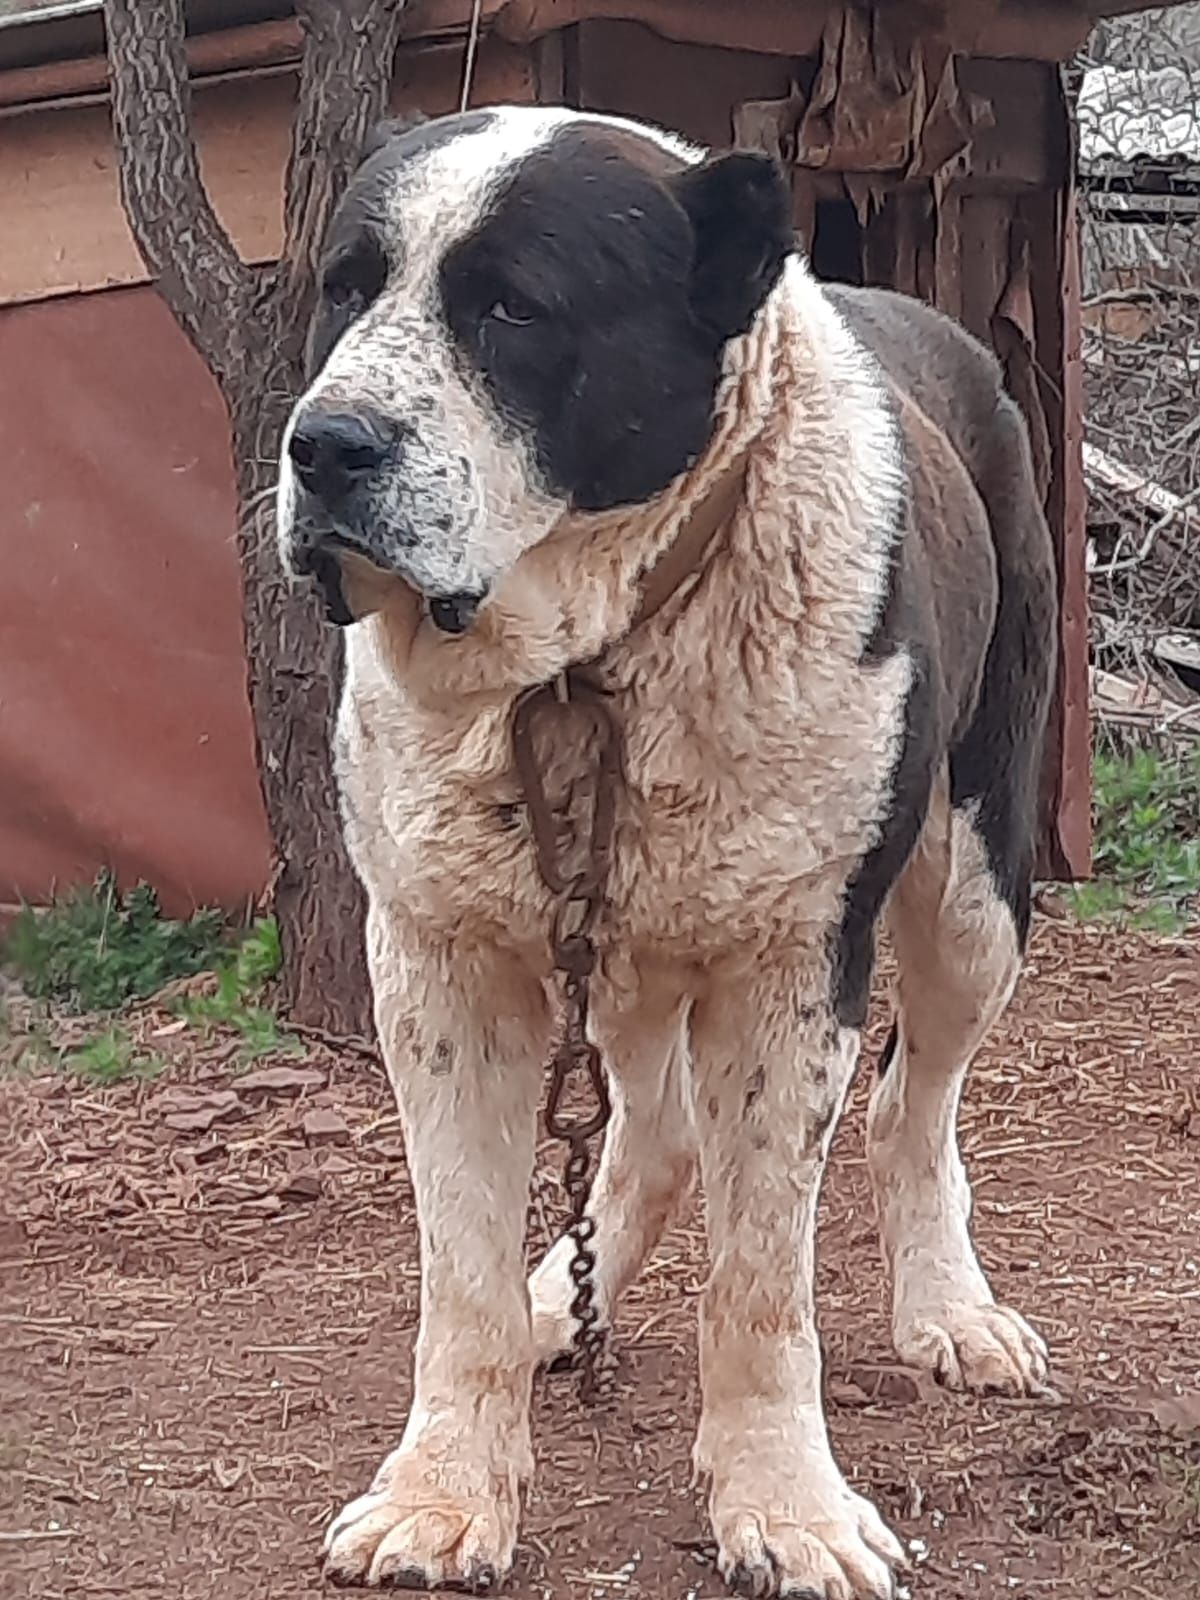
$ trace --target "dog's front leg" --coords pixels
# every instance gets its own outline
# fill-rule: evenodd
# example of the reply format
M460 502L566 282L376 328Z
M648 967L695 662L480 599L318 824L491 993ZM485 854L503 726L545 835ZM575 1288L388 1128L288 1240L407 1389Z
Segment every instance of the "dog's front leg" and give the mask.
M523 1258L523 1232L533 1157L541 1072L553 1026L541 985L515 960L458 938L451 947L433 951L401 936L396 925L373 910L367 928L378 1031L400 1110L419 1223L422 1281L413 1399L402 1441L383 1463L369 1492L347 1505L330 1527L326 1541L328 1574L343 1582L484 1589L494 1584L512 1564L521 1488L531 1469L529 1410L532 1363L531 1321Z
M819 1348L813 1308L814 1220L822 1169L856 1058L859 1037L831 1016L827 965L815 957L812 964L723 974L693 1013L693 1041L697 1118L710 1239L711 1277L701 1307L702 1412L696 1447L696 1466L710 1481L710 1508L723 1575L739 1591L754 1595L803 1595L825 1600L890 1596L901 1549L869 1503L849 1489L832 1456L822 1409Z

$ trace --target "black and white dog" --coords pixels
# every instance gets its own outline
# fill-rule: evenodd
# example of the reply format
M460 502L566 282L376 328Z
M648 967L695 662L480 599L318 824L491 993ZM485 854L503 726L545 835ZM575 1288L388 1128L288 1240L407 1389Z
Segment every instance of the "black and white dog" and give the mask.
M699 1319L702 1405L697 1448L723 1573L753 1595L891 1595L900 1545L836 1467L824 1424L813 1296L814 1220L823 1165L859 1050L878 923L886 917L898 956L897 1023L870 1109L868 1147L900 1357L954 1386L1028 1393L1045 1379L1046 1347L1016 1311L995 1302L969 1238L970 1191L956 1143L956 1114L967 1066L1012 994L1028 926L1038 770L1055 654L1055 570L1024 428L991 356L946 318L891 293L820 286L794 248L786 183L764 158L706 154L648 127L560 109L502 108L379 132L333 219L313 337L312 379L286 430L278 503L284 562L319 581L332 619L350 624L336 755L350 848L369 895L369 951L379 1031L403 1120L420 1222L422 1309L412 1406L402 1441L328 1532L328 1570L345 1581L487 1587L510 1567L531 1457L529 1407L533 1367L570 1341L569 1245L558 1245L527 1284L521 1248L542 1075L556 1025L548 909L513 768L509 721L520 693L596 656L622 730L626 764L591 1021L611 1078L614 1110L594 1195L600 1304L607 1319L700 1171L712 1265ZM631 631L642 581L727 481L740 486L704 559L652 619ZM587 751L549 748L542 760L560 786L587 768Z

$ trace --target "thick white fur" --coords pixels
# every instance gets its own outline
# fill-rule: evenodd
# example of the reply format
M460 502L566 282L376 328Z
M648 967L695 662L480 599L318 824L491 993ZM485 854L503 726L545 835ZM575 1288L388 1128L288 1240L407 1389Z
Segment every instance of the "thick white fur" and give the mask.
M524 836L498 826L495 808L516 799L508 727L514 693L619 638L628 622L637 580L733 457L748 451L747 499L697 584L612 656L628 761L603 965L595 985L595 1028L617 1082L618 1117L600 1191L603 1290L609 1303L653 1243L692 1165L680 1123L695 1119L710 1215L713 1273L703 1315L704 1408L696 1460L712 1477L712 1513L726 1569L826 1594L886 1592L898 1548L870 1508L845 1488L825 1438L812 1298L812 1224L825 1151L858 1045L832 1018L827 932L838 924L846 881L886 811L910 671L904 654L864 668L860 652L878 612L896 479L890 417L856 348L801 263L792 261L751 334L730 347L715 438L698 468L649 508L564 523L507 571L470 634L452 641L435 632L403 588L350 634L337 753L351 849L371 898L370 954L379 1026L405 1124L422 1226L424 1305L410 1426L372 1493L335 1524L330 1549L335 1568L377 1581L409 1565L434 1579L472 1580L481 1564L503 1569L511 1556L518 1482L529 1466L527 1398L535 1349L529 1299L520 1275L521 1204L532 1158L534 1103L551 1024L544 1005L549 907ZM561 1266L552 1264L534 1283L543 1341L562 1309ZM663 1104L668 1183L647 1148ZM559 783L583 752L546 753Z
M530 1473L529 1392L534 1362L566 1339L566 1255L560 1247L525 1286L521 1245L541 1075L553 1029L548 903L525 831L502 816L519 799L508 734L515 695L622 639L636 603L637 582L732 461L747 459L745 499L703 572L607 660L625 741L626 775L592 1022L614 1081L615 1112L596 1194L601 1305L607 1314L656 1241L700 1159L713 1265L700 1319L703 1405L695 1459L711 1482L710 1505L723 1571L759 1592L886 1596L902 1551L871 1507L844 1484L825 1434L812 1290L814 1212L828 1144L854 1067L859 1038L832 1015L830 949L848 879L886 815L912 668L905 653L865 665L860 654L881 607L899 473L893 420L873 370L802 263L792 259L749 334L728 346L712 442L698 466L647 507L565 518L532 480L528 459L439 352L427 290L435 254L481 205L496 158L451 147L403 219L415 274L339 345L317 387L355 397L408 384L434 388L437 450L468 456L476 510L462 512L446 569L413 578L452 590L487 577L493 592L465 636L438 634L406 584L348 573L373 614L349 630L336 751L349 848L369 894L369 952L378 1026L404 1126L421 1227L422 1311L410 1421L368 1494L345 1508L328 1533L329 1568L342 1578L480 1584L505 1571L513 1555L521 1484ZM912 1029L942 971L912 965L903 994L908 1070L873 1106L872 1161L897 1288L897 1329L906 1353L985 1380L995 1360L971 1344L974 1313L994 1309L970 1249L952 1118L962 1069L976 1041L965 1024L935 1057L915 1054ZM965 836L956 843L944 904L987 949L989 901ZM1016 959L997 934L996 952L963 1005L998 1005ZM561 744L541 752L552 790L588 772L587 751ZM946 1292L925 1293L928 1263L949 1263ZM292 490L283 473L280 534L287 545Z

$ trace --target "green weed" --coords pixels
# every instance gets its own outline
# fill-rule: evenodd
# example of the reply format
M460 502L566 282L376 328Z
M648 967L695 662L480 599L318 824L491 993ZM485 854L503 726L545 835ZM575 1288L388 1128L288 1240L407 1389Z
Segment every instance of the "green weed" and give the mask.
M1185 1531L1193 1537L1200 1526L1200 1460L1186 1458L1181 1454L1165 1452L1160 1455L1161 1476L1170 1493L1169 1505L1174 1514L1172 1518L1181 1532Z
M266 983L278 973L282 961L277 926L272 919L261 919L247 932L230 957L218 965L216 989L212 995L185 998L178 1008L191 1024L207 1028L218 1024L232 1029L241 1036L243 1057L249 1061L269 1053L303 1054L303 1046L297 1037L282 1030L274 1014L256 1001Z
M89 890L80 890L42 911L25 907L15 919L4 945L3 957L30 996L59 1003L75 1011L115 1010L129 1001L148 998L172 980L211 968L225 944L222 918L217 911L201 911L185 922L162 917L155 892L144 883L123 894L110 873L102 873Z
M63 1065L80 1078L98 1086L102 1086L137 1078L153 1076L163 1069L166 1063L153 1053L138 1049L121 1028L113 1027L91 1038L77 1050L63 1056Z
M251 1060L272 1052L304 1053L299 1039L282 1030L275 1016L262 1002L263 991L281 968L281 949L275 920L264 917L233 943L218 912L201 912L185 922L162 917L153 891L143 884L122 895L110 874L103 874L89 890L75 893L42 912L24 909L13 924L2 955L28 995L80 1011L115 1011L125 1004L153 996L172 980L214 970L216 987L211 994L181 998L173 1008L193 1025L209 1031L215 1026L229 1028L241 1037L243 1058ZM9 1071L33 1071L50 1062L95 1085L154 1075L167 1064L161 1057L136 1047L124 1029L115 1023L71 1051L54 1047L50 1036L28 1031L0 1037L0 1066Z
M1147 748L1129 751L1097 751L1093 771L1094 851L1095 882L1078 885L1072 894L1076 911L1083 917L1118 917L1133 926L1161 932L1176 932L1194 916L1200 893L1200 751L1171 756Z

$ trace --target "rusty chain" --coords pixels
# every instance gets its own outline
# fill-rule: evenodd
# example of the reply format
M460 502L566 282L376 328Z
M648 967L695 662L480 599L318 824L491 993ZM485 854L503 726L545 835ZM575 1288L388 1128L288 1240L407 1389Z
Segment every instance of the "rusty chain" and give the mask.
M516 704L512 731L515 765L524 791L539 872L554 899L551 945L555 970L563 979L564 1021L552 1061L545 1119L548 1134L567 1145L564 1179L571 1217L567 1232L575 1247L569 1270L575 1291L570 1308L574 1322L573 1347L579 1370L581 1395L586 1404L608 1397L612 1370L606 1361L605 1336L595 1298L595 1221L587 1212L591 1158L589 1141L605 1127L610 1111L607 1081L600 1053L588 1036L590 982L597 958L595 929L605 903L614 831L616 792L621 770L619 732L604 693L584 678L575 676L531 690ZM569 792L567 805L555 806L546 793L535 746L534 724L551 720L576 723L575 737L585 736L596 751L587 829L577 829ZM582 1080L591 1098L591 1110L572 1114L562 1104L572 1077Z

